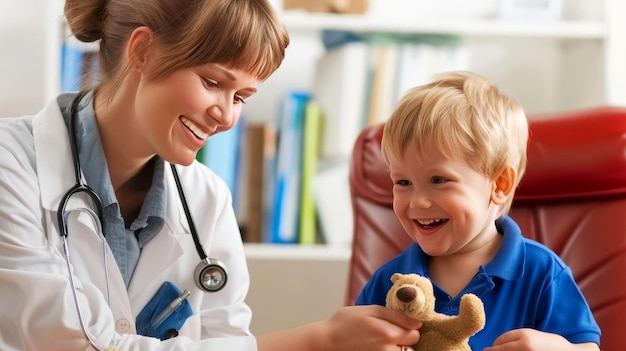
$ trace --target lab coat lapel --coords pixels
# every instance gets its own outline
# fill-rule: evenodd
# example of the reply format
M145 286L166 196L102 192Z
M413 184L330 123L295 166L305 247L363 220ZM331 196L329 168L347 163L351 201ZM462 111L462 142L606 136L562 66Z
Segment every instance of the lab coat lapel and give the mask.
M166 222L163 228L154 238L149 241L143 249L128 290L129 296L132 299L144 291L146 286L158 279L158 287L164 280L158 277L173 264L185 252L180 244L178 238L182 235L189 235L190 231L185 219L180 200L168 162L165 167L167 194L167 217Z
M69 226L72 230L69 246L75 273L82 280L89 280L99 288L103 295L107 298L107 278L110 297L110 306L114 316L118 318L123 315L132 325L134 318L131 318L132 311L125 284L114 257L108 245L104 246L105 254L103 251L102 242L98 234L94 229L94 225L89 215L85 213L80 213L75 220L70 218ZM75 257L84 257L84 262L75 262ZM107 269L105 272L104 259L106 254L106 265ZM131 329L134 330L134 324ZM91 253L86 255L83 253Z
M41 111L33 117L33 134L36 153L36 162L41 195L42 207L51 211L57 211L61 198L75 183L75 178L68 132L56 100L51 102ZM58 97L58 101L67 105L73 96L65 94Z

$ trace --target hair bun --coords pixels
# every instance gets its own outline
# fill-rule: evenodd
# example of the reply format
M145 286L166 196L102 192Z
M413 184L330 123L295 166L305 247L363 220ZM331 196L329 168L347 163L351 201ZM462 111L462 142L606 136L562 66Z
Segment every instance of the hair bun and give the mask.
M83 42L93 42L102 38L102 32L101 28L104 16L106 0L65 0L64 13L69 27L73 35L79 40Z

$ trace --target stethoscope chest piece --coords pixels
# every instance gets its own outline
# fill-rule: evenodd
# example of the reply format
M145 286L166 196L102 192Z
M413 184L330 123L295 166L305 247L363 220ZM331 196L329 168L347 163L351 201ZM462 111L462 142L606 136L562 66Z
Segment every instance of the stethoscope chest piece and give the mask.
M172 172L181 200L182 205L186 216L195 246L201 261L196 267L194 273L195 282L198 288L206 292L215 292L221 290L225 285L227 281L227 272L224 264L218 260L207 256L200 242L198 234L192 217L189 209L178 173L174 164L170 164Z
M225 266L218 260L210 258L201 261L195 268L194 277L196 277L196 283L197 287L206 292L216 292L222 289L226 285L227 279L227 274Z

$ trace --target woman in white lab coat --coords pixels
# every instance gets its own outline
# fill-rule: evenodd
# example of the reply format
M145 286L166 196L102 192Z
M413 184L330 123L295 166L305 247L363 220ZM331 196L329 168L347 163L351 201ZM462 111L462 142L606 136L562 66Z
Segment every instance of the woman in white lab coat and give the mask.
M62 94L36 115L0 120L0 291L2 311L0 318L0 350L73 350L96 349L142 350L399 350L398 345L412 345L418 340L417 323L394 311L375 306L343 308L326 321L268 335L253 337L248 329L252 313L244 301L250 283L240 236L232 208L231 195L223 181L194 159L198 150L211 135L231 128L238 120L243 103L281 63L289 40L286 30L266 0L66 0L66 17L74 35L81 41L100 41L101 84L84 94ZM171 339L145 336L136 321L166 281L181 291L191 291L184 303L190 310ZM88 211L71 211L67 221L70 264L66 261L58 217L59 204L66 191L75 185L73 155L70 140L76 138L83 179L98 193L104 208L105 239ZM206 292L197 287L195 268L201 260L192 237L190 227L169 164L176 165L201 243L209 257L222 261L229 275L225 287L217 292ZM67 209L95 209L90 199L79 193L70 199ZM72 134L67 128L75 123Z
M77 279L82 313L97 344L103 347L111 343L144 345L155 344L156 339L140 338L135 335L135 317L164 281L173 281L181 289L189 289L191 293L188 299L197 313L189 317L179 334L193 338L248 334L249 310L244 301L249 282L239 233L231 206L230 195L224 183L207 168L194 163L191 167L179 167L182 184L191 185L185 193L190 207L194 209L194 220L209 257L219 258L227 266L229 279L223 290L213 293L204 293L194 284L194 269L200 260L196 252L171 173L165 172L167 195L167 220L159 233L142 248L141 255L128 289L110 251L107 258L111 308L104 297L106 288L100 238L88 216L70 217L68 224L71 262ZM37 116L3 120L0 129L0 174L0 268L0 296L4 295L0 346L1 350L23 349L34 350L67 350L84 345L84 335L78 320L72 290L69 284L56 216L60 199L74 183L73 168L67 129L59 107L66 106L72 95L64 94L47 106ZM71 207L93 207L77 196ZM201 324L215 326L201 331Z

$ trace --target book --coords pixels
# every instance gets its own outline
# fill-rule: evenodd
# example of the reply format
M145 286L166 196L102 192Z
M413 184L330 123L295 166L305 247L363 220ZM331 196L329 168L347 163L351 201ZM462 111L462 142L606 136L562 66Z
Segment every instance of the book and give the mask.
M319 136L320 123L322 116L318 103L311 99L305 106L303 133L301 189L299 229L299 243L308 245L316 243L316 235L317 231L316 220L316 213L313 183L317 168L317 162L319 155Z
M83 72L83 60L84 52L82 48L70 41L66 41L62 43L61 52L61 72L60 77L61 91L67 92L70 91L77 91L81 89L81 83Z
M344 160L330 163L320 163L313 184L316 206L318 214L319 230L323 243L330 245L342 246L349 247L352 242L353 232L353 218L349 179L349 162Z
M278 136L277 126L271 124L265 130L265 135L263 171L264 175L262 193L263 198L262 215L262 223L261 242L271 242L270 235L272 232L274 213L274 207L276 179Z
M243 130L242 126L245 122L243 116L231 129L217 134L211 135L206 141L197 158L201 157L199 160L224 180L231 192L233 203L233 207L237 209L237 198L238 194L237 189L237 176L239 164L241 135Z
M323 115L320 158L327 160L348 158L351 154L354 143L363 126L368 86L368 80L369 43L354 41L328 50L317 60L312 95L318 103Z
M271 193L267 187L270 183L268 179L273 175L269 171L273 164L276 152L276 130L273 125L266 123L250 123L246 125L245 138L245 152L244 169L242 169L243 179L243 183L241 189L246 195L245 199L240 199L245 208L244 242L265 242L265 237L266 219L268 202L266 198Z
M280 107L278 130L275 180L273 210L270 226L269 241L273 243L298 243L301 174L302 139L304 112L305 106L311 96L305 92L293 91L287 93Z
M378 124L386 121L393 111L395 106L395 92L398 51L398 45L395 43L382 43L376 45L376 52L373 78L370 89L370 101L367 120L367 126ZM352 146L355 146L353 141Z
M396 103L412 88L427 83L432 79L432 75L435 71L434 63L433 45L418 43L406 43L399 46L398 55L398 72L394 94L394 100Z
M91 89L95 87L100 81L99 49L97 44L93 43L83 43L68 33L68 37L61 43L60 72L60 85L61 91L75 91Z
M467 49L456 37L443 36L441 37L429 37L427 41L420 41L400 44L398 48L398 72L396 81L394 101L397 103L407 92L411 88L428 83L433 79L436 74L448 71L457 70L468 70L470 60Z

